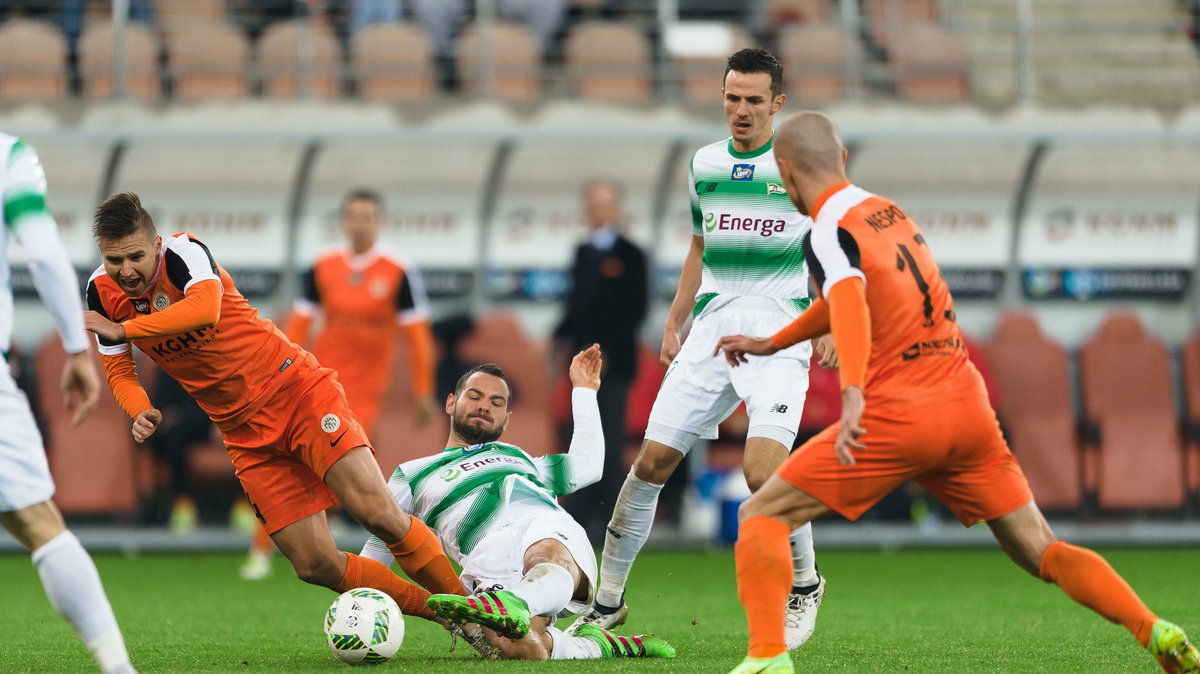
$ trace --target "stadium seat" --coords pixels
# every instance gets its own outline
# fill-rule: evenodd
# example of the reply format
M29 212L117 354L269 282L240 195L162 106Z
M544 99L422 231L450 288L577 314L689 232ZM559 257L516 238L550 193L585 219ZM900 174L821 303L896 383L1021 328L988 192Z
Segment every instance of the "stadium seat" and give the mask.
M1188 431L1187 452L1187 485L1193 499L1200 499L1200 330L1197 330L1181 348L1181 362L1182 378L1185 394L1185 405Z
M17 18L9 20L0 25L0 98L7 100L25 100L50 101L62 98L67 92L67 44L64 35L54 24L44 21Z
M342 92L341 69L341 50L336 37L328 25L303 19L271 23L262 34L257 47L257 61L264 97L286 98L307 95L328 99L339 97Z
M179 100L187 101L207 99L234 99L246 96L249 92L249 44L244 34L229 24L216 23L201 26L169 36L167 46L174 97Z
M1099 507L1117 509L1174 509L1184 504L1183 454L1179 437L1174 388L1167 349L1160 341L1146 334L1136 314L1112 313L1103 320L1097 334L1083 345L1079 354L1079 368L1086 419L1092 428L1090 440L1096 453L1096 492Z
M740 49L758 46L757 42L743 27L728 23L700 22L678 22L674 27L690 34L687 39L681 41L681 47L672 53L672 44L668 42L668 52L671 56L682 100L695 104L710 104L721 101L722 77L728 55ZM698 42L706 46L702 53L691 48L698 46ZM676 29L675 34L685 34Z
M893 40L888 49L897 94L905 100L922 103L943 103L965 101L970 98L970 91L966 42L961 36L931 23L910 23L903 27L903 39Z
M228 20L225 0L154 0L154 11L155 23L164 36L171 36L215 23L222 23Z
M66 355L57 336L51 336L42 343L37 352L35 362L39 403L45 425L45 440L51 472L56 485L55 502L65 514L132 514L137 506L137 490L135 486L136 450L130 434L130 420L120 408L104 383L102 373L100 395L95 412L75 429L70 427L70 417L63 404L59 381Z
M653 92L651 47L647 37L636 25L614 22L593 21L579 24L566 38L564 49L568 78L583 99L635 102L647 101Z
M358 97L374 101L415 101L429 99L436 90L433 48L429 37L419 25L408 23L374 23L365 27L353 36L350 45L350 63Z
M766 31L770 32L788 24L799 23L823 23L832 19L832 9L830 0L766 0L764 14Z
M111 97L114 92L114 72L115 48L113 25L109 22L88 24L83 32L78 43L79 70L84 94L89 99L103 99ZM124 84L124 95L144 100L156 100L160 94L160 81L158 67L160 47L151 30L141 23L131 22L125 25L124 38L125 59Z
M1077 437L1074 404L1070 381L1068 356L1063 347L1043 336L1032 313L1010 312L1001 317L992 339L983 349L997 388L996 408L1010 447L1019 460L1040 506L1051 509L1069 509L1079 507L1082 499L1080 450Z
M479 24L469 25L455 43L459 77L465 93L474 94L486 93L490 89L491 94L499 98L514 101L532 101L540 95L541 83L541 57L536 38L531 30L524 25L500 21L494 24L490 34L491 54L480 53L484 45ZM490 85L485 85L481 80L490 76Z
M554 428L545 351L524 333L515 314L497 309L477 318L474 331L460 342L460 355L466 362L493 363L502 368L513 384L512 417L504 441L520 446L534 456L559 452Z
M867 35L876 46L885 50L890 50L897 39L909 40L909 25L916 23L934 23L938 21L938 0L863 0L863 13Z
M857 38L848 34L837 25L827 24L807 23L785 27L779 39L779 54L784 70L787 93L806 104L829 102L842 99L847 83L845 78L848 64L854 73L861 73L864 57L861 45Z

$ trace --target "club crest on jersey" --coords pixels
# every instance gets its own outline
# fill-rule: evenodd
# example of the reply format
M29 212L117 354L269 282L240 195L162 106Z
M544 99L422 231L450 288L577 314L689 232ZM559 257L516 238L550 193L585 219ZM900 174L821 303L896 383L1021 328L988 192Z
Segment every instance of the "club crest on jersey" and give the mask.
M772 183L768 183L767 188L767 195L787 195L786 190L782 186Z
M150 314L150 304L148 300L140 298L131 299L132 306L137 313L146 314Z
M341 419L336 415L331 413L323 416L320 423L321 423L321 429L328 433L332 433L338 430L341 425Z
M383 299L386 295L388 291L388 284L385 279L376 277L371 279L368 285L368 291L372 298L377 299Z
M446 482L451 482L464 472L461 469L454 467L448 467L439 473L439 478Z
M161 311L165 309L170 305L170 301L167 295L162 292L154 294L153 301L153 306L156 311Z
M755 165L751 164L735 164L732 170L731 179L735 181L749 181L753 179Z

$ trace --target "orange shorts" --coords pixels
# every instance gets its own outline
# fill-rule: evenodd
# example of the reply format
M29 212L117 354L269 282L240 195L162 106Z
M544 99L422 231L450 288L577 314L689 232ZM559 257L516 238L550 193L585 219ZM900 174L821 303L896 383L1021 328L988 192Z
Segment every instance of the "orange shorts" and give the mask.
M856 466L839 465L834 448L839 424L828 427L795 451L776 472L784 480L850 520L855 520L887 494L908 480L915 480L946 505L965 526L1003 516L1034 500L1026 478L1008 447L986 397L975 397L962 400L919 404L895 403L868 404L860 425L867 431L861 439L867 449L855 451Z
M225 445L234 465L236 474L266 532L274 533L282 528L337 504L338 500L323 480L326 471L350 449L370 445L366 434L347 404L344 392L332 370L321 368L298 372L256 413L239 427L223 432Z

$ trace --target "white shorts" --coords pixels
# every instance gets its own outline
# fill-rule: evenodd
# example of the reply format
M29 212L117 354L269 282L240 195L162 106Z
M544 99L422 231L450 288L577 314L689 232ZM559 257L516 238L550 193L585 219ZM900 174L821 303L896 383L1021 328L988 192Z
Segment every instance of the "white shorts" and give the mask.
M597 565L594 551L583 528L566 512L546 505L527 502L509 503L506 513L506 523L499 526L478 542L469 554L461 560L462 570L460 577L467 590L472 593L492 589L510 590L516 586L524 575L524 556L529 547L542 539L556 539L564 544L582 571L588 582L587 602L572 600L559 617L579 614L590 610L596 590Z
M768 356L749 356L749 361L735 368L728 365L723 355L713 356L713 351L720 337L738 334L759 337L771 336L794 319L773 300L767 298L743 297L700 315L694 322L690 333L664 378L649 418L649 427L689 433L704 439L717 439L717 425L725 420L742 401L746 402L749 419L748 437L765 437L778 440L790 450L799 424L808 386L808 370L813 348L807 340Z
M8 373L6 364L0 358L0 409L0 428L4 429L0 436L0 512L13 512L48 500L54 495L54 486L50 475L42 438L38 430L27 399L24 393L18 389Z

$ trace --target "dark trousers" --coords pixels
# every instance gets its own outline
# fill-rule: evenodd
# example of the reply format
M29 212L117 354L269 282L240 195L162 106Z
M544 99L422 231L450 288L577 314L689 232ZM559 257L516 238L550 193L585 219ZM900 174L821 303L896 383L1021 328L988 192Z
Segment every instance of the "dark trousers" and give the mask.
M626 442L625 425L627 399L633 376L608 373L603 379L597 397L605 446L604 473L598 482L569 496L566 502L566 509L584 528L593 546L601 544L619 492L628 471L623 459Z

